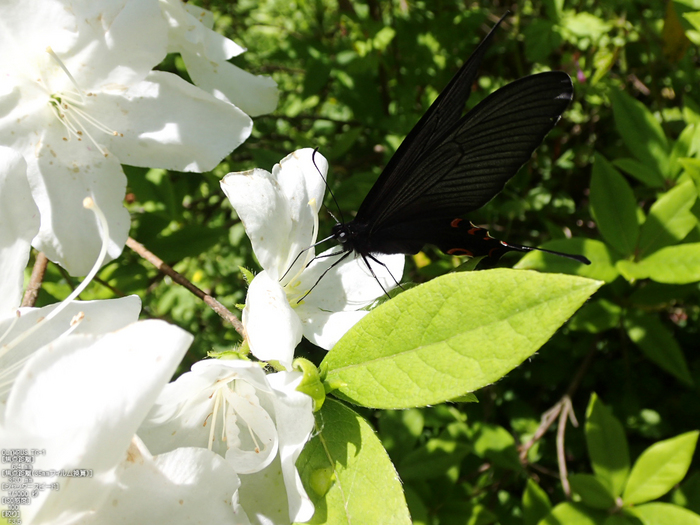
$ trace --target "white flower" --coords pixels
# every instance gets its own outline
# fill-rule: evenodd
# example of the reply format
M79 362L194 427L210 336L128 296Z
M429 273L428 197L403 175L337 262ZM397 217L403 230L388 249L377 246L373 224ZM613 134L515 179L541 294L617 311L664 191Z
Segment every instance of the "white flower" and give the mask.
M372 267L380 282L376 281L363 261L352 254L321 278L322 274L337 261L337 257L323 257L329 253L341 251L339 247L330 249L314 261L315 251L311 247L316 240L318 229L318 211L322 203L325 190L324 180L328 165L324 157L310 149L302 149L291 154L273 167L272 174L260 169L239 173L230 173L222 181L221 186L241 219L250 238L256 256L264 271L256 275L248 290L243 319L252 353L261 360L275 360L290 368L294 350L303 335L319 346L330 349L345 332L367 313L363 309L395 285L403 273L404 255L378 256L386 266L376 265Z
M288 523L294 521L307 521L313 515L313 505L304 491L295 463L313 428L312 399L295 389L303 377L300 372L282 372L266 375L257 363L237 360L206 360L194 363L192 370L165 387L149 417L137 434L153 453L164 453L182 447L205 447L225 457L240 477L239 502L253 523Z
M231 104L218 99L172 74L151 70L167 55L168 27L157 0L96 0L78 3L58 0L28 0L20 2L4 2L0 7L0 144L12 147L23 155L33 196L41 213L41 230L32 245L76 275L85 275L97 256L101 243L97 220L80 205L85 197L90 195L108 218L110 229L109 259L118 257L128 234L130 219L122 205L126 182L120 163L188 171L205 171L213 168L229 152L248 137L252 125L249 117Z
M249 115L256 116L273 112L277 105L279 96L276 82L270 77L253 75L229 63L228 59L241 54L245 49L227 38L213 31L213 16L211 12L201 7L184 3L180 0L160 0L162 9L170 26L168 52L177 52L181 54L189 75L195 84L217 98L232 103Z
M39 213L31 195L31 191L26 176L26 163L20 155L5 147L0 147L0 320L4 317L13 315L21 299L23 283L23 273L28 261L31 241L39 230ZM0 335L4 332L0 329Z
M81 525L121 525L128 523L182 525L187 524L198 525L204 523L250 525L249 520L237 501L240 480L233 468L224 458L208 450L200 448L181 448L154 457L136 435L129 448L125 459L118 468L118 481L109 493L108 501L89 517L81 521Z
M59 490L45 489L32 494L31 503L21 508L23 523L42 524L72 523L99 510L117 484L121 468L134 434L163 387L172 375L192 340L192 336L184 331L161 321L141 321L113 333L97 334L64 335L33 353L21 368L6 399L0 431L0 441L5 449L34 449L40 451L32 465L34 470L89 469L92 475L86 478L70 478L50 475L34 481L59 484Z

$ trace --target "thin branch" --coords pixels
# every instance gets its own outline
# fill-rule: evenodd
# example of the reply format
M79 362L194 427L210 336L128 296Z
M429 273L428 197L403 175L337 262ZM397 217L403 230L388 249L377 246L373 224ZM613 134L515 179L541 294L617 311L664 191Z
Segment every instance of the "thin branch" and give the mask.
M171 277L174 281L183 286L190 291L196 296L201 299L221 317L230 323L239 334L245 339L246 337L245 330L240 320L217 300L200 289L183 276L176 271L134 239L129 237L126 243L127 246L154 266L163 273Z
M33 267L31 276L21 304L22 307L33 307L36 303L37 297L43 281L48 262L48 259L43 252L38 252L36 258L35 263Z
M571 399L566 394L561 402L562 408L559 419L556 443L558 464L559 468L560 479L563 491L567 499L571 500L571 489L568 480L568 473L566 465L565 442L564 438L567 420L573 416L573 409ZM574 416L571 423L578 426Z

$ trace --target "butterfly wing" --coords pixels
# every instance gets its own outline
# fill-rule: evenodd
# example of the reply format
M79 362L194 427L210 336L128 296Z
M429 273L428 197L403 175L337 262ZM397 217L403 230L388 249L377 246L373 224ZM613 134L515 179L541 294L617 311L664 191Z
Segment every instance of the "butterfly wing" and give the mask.
M403 141L364 200L356 217L360 220L364 217L371 218L393 192L395 188L400 188L406 184L406 177L423 157L435 147L445 130L452 129L462 116L482 59L491 42L495 31L508 13L506 13L495 25L460 69Z
M482 206L502 190L505 184L529 158L558 120L572 98L573 87L569 76L563 72L553 71L526 77L511 83L492 93L437 139L433 147L401 172L401 177L393 177L391 192L382 195L382 199L362 207L369 217L370 235L396 224L442 217L450 219L461 216ZM362 220L360 213L355 220Z

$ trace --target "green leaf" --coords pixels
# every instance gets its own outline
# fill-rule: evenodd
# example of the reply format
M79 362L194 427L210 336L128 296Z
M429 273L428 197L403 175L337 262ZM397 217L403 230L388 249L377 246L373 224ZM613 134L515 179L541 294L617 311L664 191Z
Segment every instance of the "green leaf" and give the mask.
M589 301L577 312L568 324L569 329L579 331L584 331L592 333L599 333L617 326L620 322L621 306L604 299Z
M523 525L535 525L541 521L544 517L548 515L552 508L550 500L545 491L532 479L528 478L522 499L523 521Z
M618 497L621 493L626 481L630 466L629 454L627 442L623 428L618 419L614 417L610 410L600 401L596 394L592 394L587 410L585 428L587 447L593 470L599 481L605 485L613 496Z
M445 431L441 433L439 437L429 439L426 443L407 454L397 466L402 480L421 479L431 479L442 475L454 466L459 464L466 455L471 451L471 447L468 443L467 436L467 425L458 421L449 425Z
M595 41L599 39L604 33L608 32L611 28L610 22L608 22L587 12L580 12L575 14L562 17L561 24L569 31L579 37L588 37Z
M637 506L628 511L631 512L641 520L644 525L700 525L700 516L690 510L668 503L658 502Z
M692 124L688 124L683 130L675 142L671 151L669 173L674 179L681 170L682 166L679 161L682 158L691 156L691 151L696 133L696 126Z
M620 158L612 161L613 165L632 176L647 186L653 188L663 188L665 185L665 181L663 177L658 171L646 164L631 158Z
M642 453L635 463L630 474L622 499L627 506L651 501L664 495L683 479L690 465L700 431L692 431L667 440L658 442L651 446Z
M673 284L685 284L700 281L700 243L689 243L662 248L634 265L634 277L639 278L649 278L660 283ZM624 267L621 263L630 261L619 261L617 268L622 272Z
M669 165L669 144L659 122L649 110L640 102L623 92L612 89L610 93L614 118L617 130L631 154L643 163L654 168L664 179L668 175Z
M637 216L637 203L631 188L622 175L601 155L596 153L592 171L592 177L590 191L590 203L592 214L603 237L610 246L624 256L632 255L636 247L639 231L639 224Z
M388 456L371 427L356 413L338 401L327 399L322 408L316 415L316 434L305 447L297 463L301 478L316 509L310 524L346 524L367 523L410 524L411 522L400 481Z
M638 258L642 258L646 255L666 246L680 242L697 224L697 219L691 210L697 198L697 193L692 180L686 180L659 197L659 198L651 207L645 223L641 226L638 248Z
M700 511L700 472L696 472L691 475L672 493L671 502L675 504L689 509L696 513Z
M513 436L504 428L500 426L483 423L478 423L475 427L475 433L473 439L474 452L479 456L489 460L495 464L502 467L517 471L522 470L522 466Z
M217 244L226 240L228 233L227 228L213 228L195 225L189 225L182 229L165 236L154 238L148 241L147 245L149 250L168 263L172 263L180 260L186 257L194 257L198 256Z
M439 403L478 389L497 380L534 353L556 330L603 283L583 278L515 270L495 269L485 271L448 274L409 290L373 310L350 330L327 355L322 364L326 382L340 386L333 394L353 403L376 408L405 408Z
M531 269L556 273L565 273L610 282L616 279L620 275L615 267L615 263L620 257L604 243L595 239L573 238L559 239L545 243L540 247L565 253L585 255L591 262L589 266L568 259L538 251L531 251L513 266L518 269Z
M498 517L483 505L456 499L449 499L440 507L436 517L440 524L449 525L489 525L497 523Z
M667 372L671 374L688 386L693 386L693 381L684 355L672 332L666 328L655 314L649 314L637 309L629 310L624 320L624 325L630 338L644 353L647 357Z
M592 475L588 474L573 474L568 477L572 490L581 497L582 502L588 506L598 509L609 509L615 507L615 499L606 486L601 483L599 479Z
M538 525L601 525L606 516L605 512L587 507L580 503L572 503L566 502L558 505L552 510L550 514L540 521Z
M696 187L696 193L700 193L700 159L690 158L679 159L679 162L686 172L694 182Z

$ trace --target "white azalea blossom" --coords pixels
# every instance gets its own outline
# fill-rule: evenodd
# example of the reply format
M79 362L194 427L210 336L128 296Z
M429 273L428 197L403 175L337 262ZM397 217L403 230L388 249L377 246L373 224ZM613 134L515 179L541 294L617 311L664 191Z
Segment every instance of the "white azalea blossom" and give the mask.
M55 470L90 469L92 477L69 478L50 475L34 481L59 485L58 491L47 488L32 494L31 503L21 508L23 524L50 524L73 523L97 514L119 482L133 435L162 389L172 375L192 340L192 336L181 329L160 321L142 321L106 334L71 334L61 336L34 352L24 363L13 382L2 412L3 420L0 424L0 441L5 449L33 449L41 451L34 459L32 469L50 471ZM134 523L134 508L121 507L122 522ZM151 501L142 501L142 506L151 505ZM161 482L163 490L167 490L167 482ZM112 506L114 499L105 504Z
M161 454L183 447L200 447L207 448L225 457L240 477L239 502L251 522L263 524L309 521L313 513L313 505L304 491L295 463L313 428L312 401L310 397L295 390L302 378L301 372L282 372L266 375L258 364L246 360L203 360L194 364L191 371L165 387L154 408L138 434L152 452Z
M379 279L379 284L362 259L351 255L320 277L339 258L323 256L340 251L340 247L332 248L316 259L313 247L318 233L318 214L325 191L324 180L328 165L324 157L310 149L303 149L290 154L274 167L271 173L261 169L229 174L222 180L221 186L241 219L250 238L254 252L264 271L256 275L249 287L243 317L251 352L261 360L277 360L289 370L295 348L303 336L323 348L330 349L346 331L368 313L363 309L395 285L403 273L404 255L378 256L385 266L373 265L372 269Z
M0 103L0 143L21 153L27 164L27 177L41 216L41 227L32 244L74 275L85 275L97 257L101 244L99 223L80 203L90 195L107 217L110 227L109 258L117 258L123 247L131 224L123 204L126 182L120 163L185 171L205 171L214 168L220 160L249 136L252 124L250 118L234 105L219 99L171 74L152 70L167 54L169 26L157 0L93 0L89 2L70 2L66 0L26 0L0 4Z
M160 0L162 9L170 26L168 45L168 52L176 52L181 54L189 75L195 84L217 98L232 103L249 115L256 116L273 112L277 105L279 96L276 82L270 77L253 75L228 62L230 58L240 55L246 49L212 30L214 20L211 12L203 8L177 0Z
M33 200L26 174L26 164L21 155L5 147L0 147L0 323L4 317L13 316L21 300L23 281L23 272L29 259L30 243L39 230L39 212ZM0 325L0 334L4 333Z
M249 520L237 501L240 480L233 468L224 458L208 450L200 448L181 448L154 457L136 435L129 448L125 460L118 466L118 481L109 493L108 502L80 523L84 525L122 525L126 523L193 525L205 523L235 525L250 525Z

